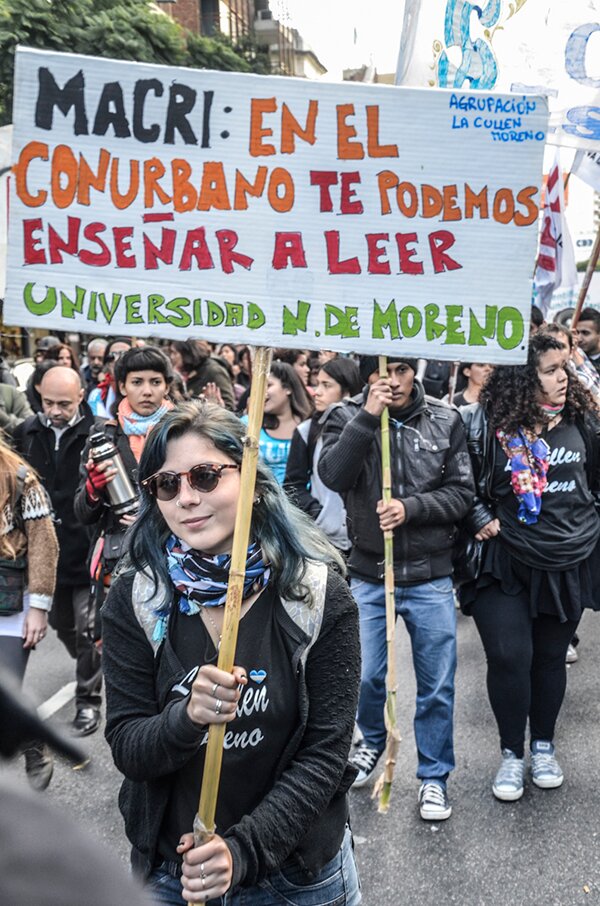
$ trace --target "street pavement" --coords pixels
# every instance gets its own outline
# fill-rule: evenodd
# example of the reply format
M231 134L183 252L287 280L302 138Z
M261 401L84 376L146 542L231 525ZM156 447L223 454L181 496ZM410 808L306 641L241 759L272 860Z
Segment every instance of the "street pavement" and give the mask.
M351 814L363 891L363 906L559 906L600 904L600 747L598 653L600 649L600 615L586 614L581 627L580 661L568 668L568 687L555 740L566 779L561 789L544 791L527 784L524 798L516 803L498 803L491 794L491 781L499 762L498 740L486 693L484 655L472 620L460 616L455 733L457 766L449 786L454 815L447 821L436 824L421 821L416 804L418 787L412 723L414 685L408 640L402 623L398 624L399 721L403 736L388 815L379 816L368 787L351 793ZM92 760L85 769L76 771L59 759L46 797L82 823L123 861L128 861L128 848L116 802L120 779L101 731L81 742ZM31 657L25 690L39 703L46 701L73 681L73 667L65 651L52 633ZM72 699L50 719L64 726L74 715ZM0 774L18 779L24 775L19 761L0 767Z

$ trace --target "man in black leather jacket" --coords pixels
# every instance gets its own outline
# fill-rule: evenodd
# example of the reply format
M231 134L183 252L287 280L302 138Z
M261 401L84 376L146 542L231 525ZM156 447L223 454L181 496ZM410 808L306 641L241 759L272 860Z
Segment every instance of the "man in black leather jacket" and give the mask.
M425 395L421 384L415 379L416 361L404 358L389 358L389 378L379 379L376 357L363 357L360 373L368 384L362 395L335 409L328 419L318 471L325 485L344 495L348 518L348 531L353 546L348 563L353 593L359 605L361 625L362 673L357 723L364 740L352 758L359 771L355 786L363 786L370 779L385 745L384 706L385 701L386 643L383 530L393 530L396 613L403 617L411 639L417 686L415 732L418 754L419 801L421 818L441 821L452 814L445 785L454 764L453 741L454 676L456 665L456 620L451 578L451 558L456 523L468 512L474 497L473 477L461 419L456 410ZM392 501L385 506L382 501L382 478L380 416L386 405L390 411Z

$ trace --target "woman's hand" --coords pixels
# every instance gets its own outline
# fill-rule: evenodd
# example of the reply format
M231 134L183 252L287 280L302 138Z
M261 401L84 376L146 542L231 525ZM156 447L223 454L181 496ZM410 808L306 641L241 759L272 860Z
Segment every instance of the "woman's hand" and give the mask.
M584 357L581 351L576 344L574 346L571 353L571 359L576 366L583 364L584 360Z
M86 490L88 498L93 502L98 502L107 484L112 481L117 473L117 469L115 468L111 459L108 459L97 463L90 457L85 465L88 475L86 482Z
M495 518L482 527L475 535L476 540L483 541L489 540L499 534L501 529L499 520Z
M131 526L136 522L137 518L137 513L128 513L121 516L119 520L120 524L127 528Z
M209 382L203 387L202 391L201 398L207 401L212 402L224 407L224 404L220 389L215 382Z
M195 848L193 834L189 833L182 836L176 851L183 856L182 875L182 895L184 900L195 903L200 903L223 896L230 888L233 874L233 862L231 853L224 840L216 835L207 843Z
M228 673L219 669L213 665L203 665L199 670L196 678L193 684L191 693L187 706L187 712L192 721L199 725L230 723L235 716L241 693L239 687L248 683L246 670L241 667L234 667L232 673Z
M23 647L29 649L33 647L41 641L47 633L48 617L47 611L34 607L30 607L25 617L22 630L22 636L24 640Z

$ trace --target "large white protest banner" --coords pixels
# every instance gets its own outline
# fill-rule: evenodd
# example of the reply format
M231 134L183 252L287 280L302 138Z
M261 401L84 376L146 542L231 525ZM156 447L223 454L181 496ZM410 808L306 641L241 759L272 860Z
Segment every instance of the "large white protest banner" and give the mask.
M405 13L396 82L403 85L508 91L545 91L549 92L551 117L548 139L549 143L598 151L600 140L600 0L490 0L476 3L471 0L405 0Z
M17 56L6 319L11 323L88 332L171 337L200 336L211 341L394 354L480 361L520 361L525 357L548 107L545 98L448 91L431 91L176 69L20 49Z

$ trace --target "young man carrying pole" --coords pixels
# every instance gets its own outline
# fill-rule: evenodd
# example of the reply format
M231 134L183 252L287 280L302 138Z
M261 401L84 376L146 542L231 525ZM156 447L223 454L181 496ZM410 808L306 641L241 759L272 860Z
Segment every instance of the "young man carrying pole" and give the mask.
M359 606L361 626L362 673L357 722L364 739L352 759L360 771L354 786L364 786L373 775L387 738L384 722L386 655L386 634L382 531L394 531L394 564L396 613L404 619L411 641L417 685L415 732L418 754L419 802L421 818L441 821L452 814L445 785L454 764L453 741L454 678L456 663L456 621L451 579L451 559L455 524L467 513L474 495L474 483L463 429L457 411L425 395L421 384L415 379L416 361L396 356L388 360L388 378L379 378L376 356L364 356L360 371L367 384L362 395L335 410L328 419L319 466L320 477L329 488L344 493L353 548L348 563L354 596ZM390 417L392 499L387 505L382 502L381 443L380 416L387 405Z

